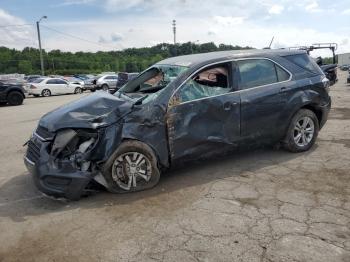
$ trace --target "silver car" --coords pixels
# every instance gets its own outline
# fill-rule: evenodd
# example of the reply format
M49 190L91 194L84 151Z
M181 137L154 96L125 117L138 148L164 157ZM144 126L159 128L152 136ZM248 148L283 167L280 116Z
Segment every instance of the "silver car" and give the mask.
M109 91L109 89L116 89L116 85L118 80L118 76L116 75L104 75L97 79L96 84L96 89L101 89L105 91Z

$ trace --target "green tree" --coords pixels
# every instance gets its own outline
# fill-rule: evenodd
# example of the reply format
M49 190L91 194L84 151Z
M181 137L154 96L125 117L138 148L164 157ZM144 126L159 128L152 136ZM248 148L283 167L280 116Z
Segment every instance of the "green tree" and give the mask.
M231 50L246 49L251 47L244 47L222 44L216 46L213 42L198 44L191 42L186 43L173 45L174 44L162 43L151 47L135 48L130 48L119 51L109 51L107 52L99 51L95 53L89 52L64 52L60 50L53 50L49 52L44 52L45 73L50 74L61 74L92 73L100 73L103 71L120 71L133 72L142 71L153 64L168 57L197 53L209 52L221 50ZM40 68L39 50L31 47L27 47L22 50L11 49L4 47L0 47L0 73L23 73L27 74L36 73L40 73Z
M32 72L32 65L30 61L23 60L18 63L18 68L19 72L23 73L24 74L31 74Z

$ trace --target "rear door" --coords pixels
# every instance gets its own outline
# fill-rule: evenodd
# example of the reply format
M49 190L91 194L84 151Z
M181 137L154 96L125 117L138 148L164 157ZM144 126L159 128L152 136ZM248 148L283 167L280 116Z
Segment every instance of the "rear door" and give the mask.
M110 89L111 88L116 88L116 86L118 78L117 76L107 76L106 78L105 76L105 81L106 81Z
M264 58L258 58L256 59L244 59L237 61L237 66L239 74L238 81L241 97L241 135L243 139L270 138L279 133L281 127L278 126L278 121L284 108L283 92L291 85L290 81L291 75L287 70L278 65L272 60Z

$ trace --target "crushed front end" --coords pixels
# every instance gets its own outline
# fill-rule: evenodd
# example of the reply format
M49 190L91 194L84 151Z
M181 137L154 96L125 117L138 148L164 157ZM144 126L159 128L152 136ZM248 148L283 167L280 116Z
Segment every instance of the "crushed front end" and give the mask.
M64 129L60 130L55 133L50 132L45 128L39 125L28 142L28 147L24 159L25 164L32 175L37 188L42 192L53 197L62 197L73 200L79 199L86 192L88 184L98 174L97 161L91 161L93 152L100 139L100 135L97 130L89 129Z

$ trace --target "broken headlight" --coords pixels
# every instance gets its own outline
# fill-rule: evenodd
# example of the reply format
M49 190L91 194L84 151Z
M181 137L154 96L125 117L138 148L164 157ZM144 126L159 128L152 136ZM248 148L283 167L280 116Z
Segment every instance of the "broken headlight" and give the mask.
M76 130L70 129L66 129L58 132L51 147L50 155L56 160L69 160L76 165L77 168L83 171L89 170L90 166L89 155L94 147L98 139L98 135L96 131L93 131L81 129Z

